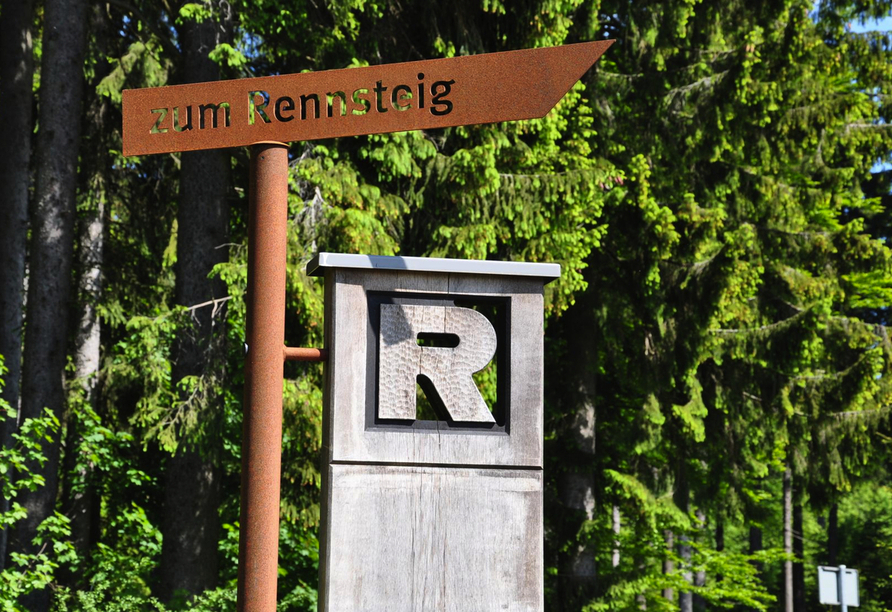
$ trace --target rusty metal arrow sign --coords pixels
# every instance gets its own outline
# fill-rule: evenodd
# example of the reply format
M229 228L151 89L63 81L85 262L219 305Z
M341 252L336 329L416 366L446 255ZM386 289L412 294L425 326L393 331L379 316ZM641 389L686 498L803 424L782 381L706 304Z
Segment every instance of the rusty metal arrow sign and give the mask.
M614 41L600 41L561 46L357 68L123 91L123 151L126 156L242 146L264 141L292 142L337 137L445 127L544 117Z

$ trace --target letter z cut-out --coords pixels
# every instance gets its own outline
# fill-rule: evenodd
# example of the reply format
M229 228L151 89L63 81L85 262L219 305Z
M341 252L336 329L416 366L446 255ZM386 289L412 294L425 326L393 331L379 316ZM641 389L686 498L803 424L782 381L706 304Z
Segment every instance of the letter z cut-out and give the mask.
M497 345L497 336L492 324L483 314L468 308L441 306L382 304L380 312L380 341L378 365L378 417L382 419L416 419L416 378L420 375L427 377L433 385L450 416L456 422L495 423L494 418L473 380L472 375L481 370L493 359ZM457 347L418 346L418 334L447 334L457 336L459 340Z

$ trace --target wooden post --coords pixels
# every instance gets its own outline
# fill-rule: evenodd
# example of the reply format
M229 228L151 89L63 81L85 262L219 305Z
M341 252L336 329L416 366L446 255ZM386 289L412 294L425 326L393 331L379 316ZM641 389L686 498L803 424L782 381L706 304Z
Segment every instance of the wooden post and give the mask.
M559 275L559 265L352 255L321 254L307 269L325 275L326 347L329 352L324 395L319 611L385 610L392 612L491 610L538 612L544 611L543 504L543 285ZM495 404L487 406L471 376L492 360L496 368L497 390ZM416 411L416 379L438 415L436 421Z

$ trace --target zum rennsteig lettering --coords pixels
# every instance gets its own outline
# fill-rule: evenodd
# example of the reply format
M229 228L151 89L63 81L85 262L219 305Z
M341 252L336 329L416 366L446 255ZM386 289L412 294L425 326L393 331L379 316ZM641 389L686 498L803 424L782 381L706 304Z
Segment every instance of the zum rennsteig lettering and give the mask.
M401 84L388 88L380 79L372 88L356 88L349 97L345 91L329 92L321 96L316 93L303 94L295 97L284 95L274 99L265 90L248 91L248 123L253 126L258 120L268 124L273 121L288 122L297 119L302 119L354 115L364 115L371 112L385 113L392 109L399 112L428 108L431 114L441 116L452 113L453 103L447 98L451 93L454 80L432 82L429 89L425 86L423 73L419 73L416 87ZM158 115L150 133L166 133L172 127L175 132L182 132L196 128L201 129L231 126L231 108L228 102L213 104L199 104L193 114L193 106L152 109L152 113Z

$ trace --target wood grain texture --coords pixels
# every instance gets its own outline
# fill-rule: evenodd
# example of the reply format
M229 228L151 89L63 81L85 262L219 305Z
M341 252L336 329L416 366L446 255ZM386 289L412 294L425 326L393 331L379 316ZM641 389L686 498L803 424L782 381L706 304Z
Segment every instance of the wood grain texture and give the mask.
M378 417L386 419L416 419L416 380L418 375L426 376L432 383L450 416L456 421L494 423L494 418L472 378L474 373L483 369L492 359L496 350L496 334L492 325L484 315L472 309L455 307L383 304L380 313L380 353L378 361ZM453 334L459 339L456 347L418 346L418 336L423 333Z
M326 370L326 397L323 438L327 461L378 462L405 464L458 465L516 467L542 467L543 409L543 284L540 279L376 270L331 269L326 271L326 343L330 355ZM367 367L368 344L378 342L370 330L368 292L389 292L454 296L483 296L507 298L510 312L508 398L510 421L505 432L451 431L447 434L436 431L367 427L367 377L377 375Z
M331 465L326 473L330 497L322 531L328 532L320 563L324 568L319 609L328 612L435 612L541 611L544 607L542 501L542 471L382 466Z

